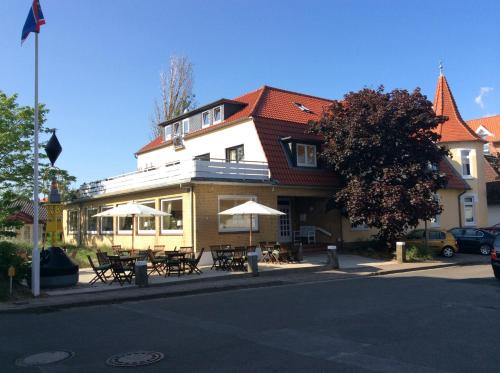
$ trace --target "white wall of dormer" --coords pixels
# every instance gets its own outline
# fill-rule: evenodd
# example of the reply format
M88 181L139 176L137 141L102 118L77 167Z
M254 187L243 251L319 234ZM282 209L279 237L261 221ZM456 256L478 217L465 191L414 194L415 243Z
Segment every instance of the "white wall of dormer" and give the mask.
M226 148L244 144L244 160L249 161L268 162L252 119L243 122L195 137L184 139L184 148L180 150L175 150L173 145L166 146L137 156L137 168L142 169L154 166L159 166L171 162L182 160L189 160L196 156L209 153L211 158L221 159L225 159L226 155Z
M475 130L476 134L478 134L482 132L488 135L489 136L495 137L493 133L492 133L485 127L481 125Z

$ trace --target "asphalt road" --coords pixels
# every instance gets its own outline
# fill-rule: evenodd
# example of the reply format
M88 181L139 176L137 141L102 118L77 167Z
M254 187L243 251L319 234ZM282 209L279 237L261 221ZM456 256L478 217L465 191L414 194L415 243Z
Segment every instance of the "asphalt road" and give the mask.
M396 275L280 286L110 305L70 309L44 313L0 314L0 372L161 372L459 372L499 372L498 345L500 326L500 281L494 279L489 265L482 265L415 272ZM142 368L122 368L108 367L105 362L110 355L137 350L161 351L166 356L161 362ZM40 368L23 368L14 366L15 359L31 353L60 349L74 351L76 356L64 362Z

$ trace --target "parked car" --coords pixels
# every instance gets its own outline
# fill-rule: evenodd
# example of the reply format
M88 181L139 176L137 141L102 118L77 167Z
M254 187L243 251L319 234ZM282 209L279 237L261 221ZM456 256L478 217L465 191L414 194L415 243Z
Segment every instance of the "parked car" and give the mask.
M492 251L491 252L491 263L494 274L494 276L498 279L500 279L500 235L498 235L495 239Z
M427 229L427 237L428 247L435 252L446 257L451 257L458 251L458 247L456 243L456 240L452 234L448 232L440 230L432 229ZM406 235L406 247L411 247L412 245L424 247L425 243L424 234L425 230L423 229L417 229Z
M455 238L460 251L465 252L472 252L479 253L483 255L490 255L496 235L486 231L482 229L468 228L453 228L448 232L451 232Z

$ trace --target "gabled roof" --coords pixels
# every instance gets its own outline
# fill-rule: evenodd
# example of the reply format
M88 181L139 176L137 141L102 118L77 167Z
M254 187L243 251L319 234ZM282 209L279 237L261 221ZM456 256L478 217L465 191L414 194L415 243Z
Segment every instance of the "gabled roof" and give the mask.
M500 141L500 115L491 116L477 119L468 120L467 123L473 131L477 132L478 128L482 126L494 136L486 136L486 140L490 142L495 142Z
M27 224L33 224L34 208L33 202L29 201L19 200L12 205L18 209L18 211L8 218L15 220L20 220ZM47 210L43 205L39 205L39 223L45 223L47 219Z
M474 141L483 141L464 121L461 116L450 88L444 74L439 74L434 101L434 110L436 114L448 117L447 121L441 124L436 128L436 132L440 134L441 138L440 142Z

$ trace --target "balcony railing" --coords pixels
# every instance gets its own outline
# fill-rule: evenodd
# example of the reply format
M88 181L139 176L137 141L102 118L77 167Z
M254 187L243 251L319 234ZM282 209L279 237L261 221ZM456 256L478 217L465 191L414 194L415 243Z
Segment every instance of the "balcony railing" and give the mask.
M162 166L150 168L83 184L80 188L80 197L83 198L124 193L124 192L145 190L153 188L188 182L192 180L264 181L270 181L270 173L267 163L259 162L244 161L235 163L217 159L204 160L195 159L169 163Z

